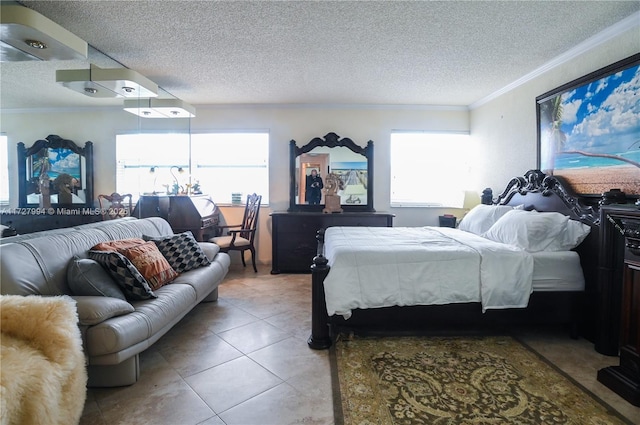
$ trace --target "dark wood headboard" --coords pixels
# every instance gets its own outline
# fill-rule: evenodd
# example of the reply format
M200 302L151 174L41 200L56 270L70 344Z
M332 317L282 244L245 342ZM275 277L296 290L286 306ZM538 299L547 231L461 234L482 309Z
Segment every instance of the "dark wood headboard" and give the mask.
M598 265L600 250L600 212L596 201L592 198L588 199L575 194L569 186L559 177L544 174L539 170L529 170L523 176L511 179L504 191L494 200L494 204L515 206L522 205L528 210L535 210L541 212L558 212L591 226L591 231L588 237L574 250L579 254L585 279L585 313L582 317L595 318L597 309ZM593 324L586 324L587 329L594 329Z
M575 194L565 182L559 177L544 174L539 170L528 170L523 177L516 177L511 179L504 191L494 200L494 204L505 205L524 205L525 209L530 210L534 209L540 212L558 212L562 213L591 226L597 226L599 222L599 208L587 204L587 200Z

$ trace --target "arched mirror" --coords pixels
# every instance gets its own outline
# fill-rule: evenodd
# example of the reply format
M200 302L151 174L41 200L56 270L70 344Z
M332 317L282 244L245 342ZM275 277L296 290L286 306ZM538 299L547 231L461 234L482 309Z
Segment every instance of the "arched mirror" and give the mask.
M297 147L295 139L290 141L290 206L289 211L322 211L324 207L324 189L318 193L319 183L318 177L324 183L328 174L332 173L338 176L340 182L338 191L341 207L344 211L366 211L373 212L373 142L369 141L366 147L361 147L348 138L340 138L336 133L328 133L324 138L316 137L307 144L301 147Z
M62 138L56 135L49 135L44 139L38 140L29 148L25 147L24 143L18 143L19 207L24 208L50 207L75 208L91 208L93 204L93 142L86 142L84 147L77 146L73 141Z

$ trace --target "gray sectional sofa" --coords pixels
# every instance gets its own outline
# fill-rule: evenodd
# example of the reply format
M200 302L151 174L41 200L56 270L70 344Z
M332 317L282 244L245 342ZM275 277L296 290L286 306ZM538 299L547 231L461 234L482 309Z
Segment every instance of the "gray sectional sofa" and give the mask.
M140 219L129 218L102 222L67 229L16 236L3 240L0 246L0 294L51 296L70 296L76 301L89 377L88 385L92 387L108 387L134 384L139 376L139 353L149 347L184 317L194 306L203 301L216 301L218 294L218 286L227 274L230 262L228 254L219 252L217 245L209 243L197 243L211 263L182 273L175 280L153 291L156 298L134 301L105 296L77 295L71 290L67 280L68 267L74 256L86 257L88 251L98 243L129 238L172 236L172 230L168 222L160 217Z

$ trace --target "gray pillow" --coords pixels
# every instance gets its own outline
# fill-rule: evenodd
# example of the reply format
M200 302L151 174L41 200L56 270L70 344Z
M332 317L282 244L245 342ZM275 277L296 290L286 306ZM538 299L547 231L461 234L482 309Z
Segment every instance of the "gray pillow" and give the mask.
M72 296L76 301L79 323L83 325L91 326L102 322L110 318L127 314L135 311L134 307L126 301L111 297L91 296Z
M118 285L107 271L95 260L84 258L75 257L70 262L67 268L67 280L69 287L74 295L83 296L103 296L117 298L122 300L126 300L124 294Z

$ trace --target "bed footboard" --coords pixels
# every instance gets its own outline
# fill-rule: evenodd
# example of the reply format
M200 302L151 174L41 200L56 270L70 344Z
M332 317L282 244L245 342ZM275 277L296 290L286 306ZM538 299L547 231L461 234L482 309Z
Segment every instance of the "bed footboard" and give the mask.
M329 330L329 320L327 312L323 282L330 269L327 258L323 254L324 230L320 230L317 235L318 245L317 255L313 260L313 265L311 266L312 278L312 327L311 334L307 342L310 348L315 349L326 349L330 347L332 343Z

